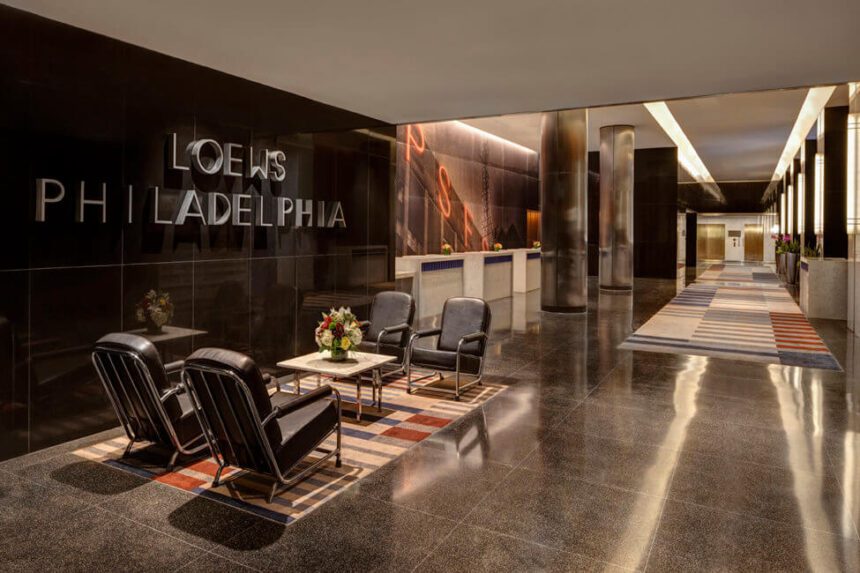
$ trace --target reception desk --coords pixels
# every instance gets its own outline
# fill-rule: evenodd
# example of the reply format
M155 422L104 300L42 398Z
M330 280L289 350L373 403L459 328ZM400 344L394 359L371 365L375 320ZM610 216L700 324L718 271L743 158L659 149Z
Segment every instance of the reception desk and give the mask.
M540 288L540 249L511 249L498 252L491 251L458 253L450 255L424 255L400 257L396 258L396 272L413 274L412 293L416 300L418 319L440 315L446 299L457 296L469 296L491 301L509 297L516 292L526 292Z

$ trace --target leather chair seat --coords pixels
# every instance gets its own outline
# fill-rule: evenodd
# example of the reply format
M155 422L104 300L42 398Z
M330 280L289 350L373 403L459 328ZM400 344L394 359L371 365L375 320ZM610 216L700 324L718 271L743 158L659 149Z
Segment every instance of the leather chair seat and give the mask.
M412 349L411 361L411 365L427 368L445 370L451 371L455 370L457 353L452 351L416 347ZM475 375L478 373L480 365L480 358L476 356L468 354L461 354L460 361L461 372Z
M310 404L277 419L282 437L280 446L275 453L281 471L285 472L305 456L317 443L319 436L326 434L338 421L337 407L334 401L328 400L322 400Z
M405 349L399 346L390 344L381 343L379 346L379 353L396 357L398 361L402 361L404 355ZM365 339L357 346L358 351L362 352L373 353L377 352L375 343Z

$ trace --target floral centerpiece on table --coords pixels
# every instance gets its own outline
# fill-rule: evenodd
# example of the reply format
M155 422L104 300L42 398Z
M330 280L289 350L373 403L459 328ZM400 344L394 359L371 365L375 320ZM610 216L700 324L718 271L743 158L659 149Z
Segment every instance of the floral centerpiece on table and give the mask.
M453 251L453 247L445 240L444 239L441 245L441 253L444 255L451 255Z
M323 318L315 332L315 338L320 351L330 351L330 360L341 361L346 359L351 348L358 345L362 340L362 333L359 324L350 308L342 307L336 310L332 308L328 314L323 313Z
M541 242L539 241L533 241L532 246L533 249L541 248Z
M174 306L170 299L169 293L150 289L136 305L136 317L138 322L145 323L147 332L156 334L161 332L163 326L167 324L172 320L174 312Z
M503 249L503 245L499 242L495 242L493 245L493 250L496 252L498 252L502 250Z

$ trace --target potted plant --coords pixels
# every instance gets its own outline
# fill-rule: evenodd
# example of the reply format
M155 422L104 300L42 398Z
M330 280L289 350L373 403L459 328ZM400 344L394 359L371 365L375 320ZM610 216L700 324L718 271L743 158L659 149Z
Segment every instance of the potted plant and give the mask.
M158 334L162 332L162 328L172 320L174 311L174 307L167 292L150 289L136 305L136 317L138 321L145 324L147 333L154 334Z
M349 308L342 307L336 311L333 307L328 314L323 313L323 319L315 331L315 338L320 352L330 351L329 361L342 361L348 358L348 354L351 348L358 345L362 340L362 333L355 316Z
M493 250L496 252L498 252L502 250L503 249L503 245L499 242L495 242L493 245Z
M441 253L444 255L451 255L453 251L453 247L445 240L443 240L441 246Z
M533 241L532 246L533 249L536 249L541 248L541 242L539 241Z
M776 271L779 276L783 274L781 261L780 259L780 255L783 251L782 250L783 243L782 236L778 235L773 235L772 237L775 242L775 257Z
M785 251L784 270L787 284L793 285L797 284L800 255L800 246L798 241L794 240L785 244Z

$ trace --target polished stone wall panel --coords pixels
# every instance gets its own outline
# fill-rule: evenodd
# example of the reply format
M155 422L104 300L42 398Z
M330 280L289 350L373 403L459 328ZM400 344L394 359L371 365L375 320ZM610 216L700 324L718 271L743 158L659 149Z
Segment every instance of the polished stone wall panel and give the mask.
M0 11L0 185L4 190L0 242L0 338L9 342L0 352L0 460L117 425L89 359L93 343L107 332L139 330L134 305L152 287L169 293L176 309L171 325L203 331L156 344L165 361L181 358L201 346L220 346L251 354L265 370L276 371L275 362L314 348L313 333L321 312L344 303L366 318L372 294L393 286L393 195L395 128L362 116L5 7ZM158 185L160 217L174 217L186 191L252 194L252 218L272 222L276 197L343 202L346 229L211 225L192 220L181 225L154 223L154 194L147 188ZM180 150L197 137L286 152L285 182L172 170L168 165L168 138L176 132ZM46 223L35 222L35 180L39 177L60 179L68 199L48 206ZM101 224L99 207L86 206L87 222L75 222L75 197L82 179L89 199L98 196L101 182L107 183L107 223Z

